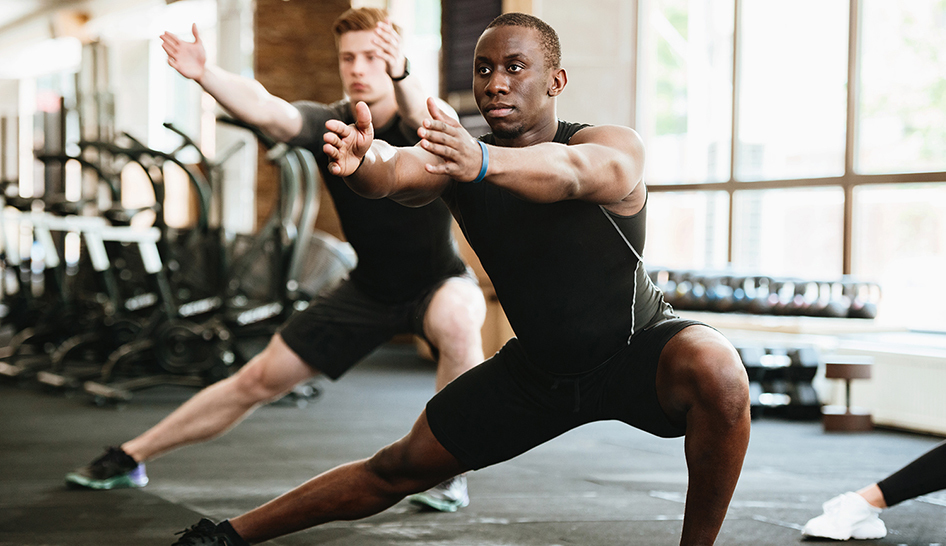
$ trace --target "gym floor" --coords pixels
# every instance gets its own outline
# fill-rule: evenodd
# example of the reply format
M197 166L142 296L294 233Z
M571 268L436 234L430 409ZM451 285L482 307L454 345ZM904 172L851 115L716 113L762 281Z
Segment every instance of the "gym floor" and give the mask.
M96 492L69 490L63 484L64 473L97 457L103 446L120 443L145 430L194 393L189 388L163 387L140 392L123 407L96 407L82 395L64 396L26 385L0 384L0 546L138 544L169 545L177 532L205 516L217 520L242 513L340 463L367 456L405 433L433 392L433 367L407 348L392 346L381 349L337 383L323 383L324 393L303 407L286 401L263 407L230 433L214 441L174 452L147 465L151 483L145 489ZM452 515L422 511L403 501L389 511L362 521L335 523L272 541L275 545L320 544L370 546L411 544L429 546L678 545L686 486L682 439L659 439L617 423L601 423L581 428L506 463L468 475L472 505ZM798 530L830 497L880 479L936 444L939 438L884 430L858 434L824 434L819 423L764 419L756 419L744 470L717 544L754 546L829 543L833 541L803 541ZM946 493L940 492L889 509L883 517L890 531L885 539L856 544L928 546L946 544Z

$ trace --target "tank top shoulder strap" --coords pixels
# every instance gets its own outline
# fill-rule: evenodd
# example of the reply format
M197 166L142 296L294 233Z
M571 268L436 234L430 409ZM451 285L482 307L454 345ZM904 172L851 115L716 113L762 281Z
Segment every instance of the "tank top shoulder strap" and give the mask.
M555 135L553 138L553 142L564 144L568 144L573 135L583 128L590 127L590 124L573 123L562 120L558 120L558 127ZM495 145L495 138L492 132L479 136L478 139L486 144Z
M564 144L568 144L573 135L583 128L590 127L590 124L575 123L559 120L557 132L553 140L553 142Z

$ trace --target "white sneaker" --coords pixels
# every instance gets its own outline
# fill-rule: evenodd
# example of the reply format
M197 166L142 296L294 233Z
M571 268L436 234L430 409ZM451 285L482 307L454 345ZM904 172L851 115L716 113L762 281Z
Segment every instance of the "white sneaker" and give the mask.
M412 495L409 497L409 501L415 504L426 506L442 512L454 512L469 505L469 500L466 477L461 475L447 480L425 492Z
M881 509L873 506L857 493L847 492L828 501L823 504L824 514L809 520L801 531L804 536L829 538L835 540L862 539L876 539L883 538L887 532L884 522L878 518Z

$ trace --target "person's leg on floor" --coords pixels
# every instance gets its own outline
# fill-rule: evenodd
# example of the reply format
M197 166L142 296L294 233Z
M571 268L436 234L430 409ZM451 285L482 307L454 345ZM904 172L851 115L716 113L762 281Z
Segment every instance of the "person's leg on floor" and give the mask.
M259 405L284 395L300 382L316 375L315 370L303 362L284 342L277 333L270 341L267 347L234 375L202 390L154 426L135 438L117 447L109 447L105 453L87 465L66 474L65 479L68 486L102 490L131 487L142 487L149 482L143 463L176 448L207 440L223 434L252 412Z
M681 545L713 544L725 517L740 474L750 435L750 417L747 373L735 349L720 333L706 326L695 325L683 329L668 342L661 353L657 371L657 390L659 403L671 421L685 428L685 453L688 470L688 487Z
M299 383L316 375L315 370L299 358L285 343L277 333L264 350L253 358L235 374L203 389L152 428L121 446L125 452L139 462L144 462L179 447L208 440L223 434L261 405L284 395Z
M896 505L906 500L915 498L932 492L946 489L946 442L942 442L912 461L902 468L876 484L876 488L882 495L882 504L873 504L881 508L885 508Z
M942 442L904 467L878 482L869 485L855 492L847 492L830 499L822 505L823 513L809 520L802 529L801 535L839 540L883 538L887 533L886 526L879 516L884 509L916 497L946 488L946 442Z
M342 465L315 477L302 485L247 513L228 521L243 539L250 543L257 543L332 521L358 519L378 513L392 506L409 494L421 491L467 470L464 466L437 441L427 424L426 413L422 413L409 434L378 452L371 458Z

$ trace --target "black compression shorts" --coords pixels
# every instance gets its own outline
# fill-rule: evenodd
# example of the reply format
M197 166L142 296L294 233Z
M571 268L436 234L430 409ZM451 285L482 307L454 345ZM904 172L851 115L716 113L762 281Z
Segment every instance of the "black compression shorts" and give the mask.
M618 420L660 437L680 437L686 431L671 423L657 401L656 374L659 357L666 343L685 327L704 323L675 318L660 322L635 334L630 344L599 366L585 373L566 376L546 373L530 363L518 341L513 338L494 356L453 381L428 402L426 412L428 423L436 439L469 469L478 469L507 460L581 425L595 421Z
M437 290L452 277L448 277L433 285L413 299L402 303L392 304L381 302L365 294L351 281L346 279L336 287L317 296L307 309L292 316L280 329L279 333L289 348L310 366L335 381L376 348L398 334L413 333L426 339L422 325L427 309ZM476 283L472 273L468 269L465 274L457 277ZM431 343L431 347L436 355L436 349Z

